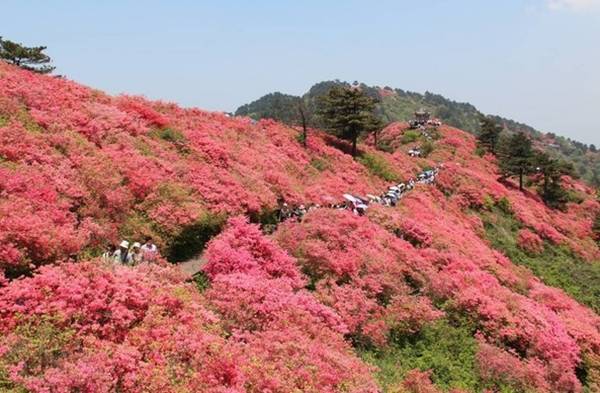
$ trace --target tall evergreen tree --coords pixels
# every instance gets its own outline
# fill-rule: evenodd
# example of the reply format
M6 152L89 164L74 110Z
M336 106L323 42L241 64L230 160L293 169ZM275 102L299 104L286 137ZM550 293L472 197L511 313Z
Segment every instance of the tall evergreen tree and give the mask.
M502 131L502 126L498 124L495 120L489 117L485 116L480 116L480 131L478 135L478 140L480 145L493 154L497 153L496 152L496 148Z
M500 145L498 151L500 169L504 178L518 176L519 182L519 189L523 191L524 177L532 172L533 167L532 162L533 156L532 143L529 137L525 133L521 132L509 137Z
M307 130L309 118L309 114L303 99L301 96L298 100L297 108L299 116L299 121L302 128L302 143L305 148L307 145L307 141L308 135Z
M338 86L334 86L323 96L319 100L318 112L326 129L335 135L343 139L349 140L352 144L352 155L356 157L357 151L357 142L358 138L362 133L375 131L381 128L381 123L374 113L376 100L366 95L364 92L357 88Z
M56 68L47 64L51 62L51 58L42 52L48 48L44 46L32 47L26 47L21 44L9 40L5 40L0 36L0 59L1 59L27 70L39 73L46 74L51 72Z
M573 169L570 165L551 157L546 152L536 152L534 160L537 169L542 176L540 190L540 194L547 205L554 208L562 208L568 199L568 194L562 186L562 176L571 173Z

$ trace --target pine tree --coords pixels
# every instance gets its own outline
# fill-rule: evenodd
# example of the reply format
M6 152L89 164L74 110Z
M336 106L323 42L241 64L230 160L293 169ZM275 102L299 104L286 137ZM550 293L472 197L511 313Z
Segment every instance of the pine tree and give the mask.
M572 172L572 166L549 156L547 153L541 152L537 152L534 159L537 169L542 176L542 183L540 187L540 194L547 205L554 208L562 208L568 199L568 194L562 186L562 176Z
M499 164L502 175L505 178L513 176L518 176L519 180L519 189L523 191L524 177L532 172L533 168L532 162L533 156L532 143L529 137L525 133L521 132L509 137L498 146Z
M375 131L381 129L381 123L374 113L376 100L368 96L358 88L335 86L330 89L326 94L319 99L319 103L318 112L327 130L340 138L351 141L352 145L352 155L356 157L357 151L357 142L358 138L362 133Z
M56 67L46 65L51 62L51 58L42 52L48 48L44 46L32 47L26 47L21 44L9 40L5 40L0 36L0 59L4 60L11 64L13 64L27 70L43 74L51 73Z
M478 137L479 144L487 150L493 154L495 154L497 145L502 131L502 127L495 121L491 117L481 116L480 121L480 131Z
M301 137L303 146L306 147L307 145L307 141L308 135L307 131L309 116L307 109L305 105L302 97L298 98L298 103L297 107L299 116L300 125L302 126L302 133Z

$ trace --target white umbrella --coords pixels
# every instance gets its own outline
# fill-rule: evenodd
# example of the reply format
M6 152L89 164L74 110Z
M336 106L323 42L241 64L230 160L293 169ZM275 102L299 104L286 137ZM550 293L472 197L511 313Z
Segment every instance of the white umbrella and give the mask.
M351 202L356 202L356 198L353 196L349 194L344 194L343 197L347 200Z

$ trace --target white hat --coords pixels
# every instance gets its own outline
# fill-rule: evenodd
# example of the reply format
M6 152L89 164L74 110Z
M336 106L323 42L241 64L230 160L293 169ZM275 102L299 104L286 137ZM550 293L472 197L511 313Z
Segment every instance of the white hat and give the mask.
M141 248L141 244L139 242L135 242L132 247L133 248Z
M119 246L123 248L129 248L129 242L125 240L123 240L120 244Z

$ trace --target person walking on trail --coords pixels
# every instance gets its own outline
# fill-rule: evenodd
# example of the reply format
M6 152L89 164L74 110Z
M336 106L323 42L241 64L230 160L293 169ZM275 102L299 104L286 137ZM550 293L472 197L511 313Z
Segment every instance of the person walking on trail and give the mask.
M140 248L142 260L146 262L154 261L156 259L158 252L157 246L153 243L152 238L153 237L147 236L144 243Z
M135 242L132 247L130 252L132 259L132 265L136 265L140 264L143 260L143 254L141 250L141 245L139 242Z
M129 250L129 241L124 240L119 244L119 248L115 251L113 255L113 259L115 264L130 265L132 264L132 256Z

